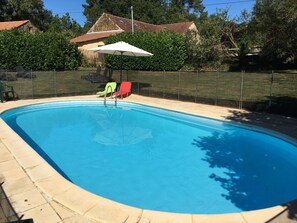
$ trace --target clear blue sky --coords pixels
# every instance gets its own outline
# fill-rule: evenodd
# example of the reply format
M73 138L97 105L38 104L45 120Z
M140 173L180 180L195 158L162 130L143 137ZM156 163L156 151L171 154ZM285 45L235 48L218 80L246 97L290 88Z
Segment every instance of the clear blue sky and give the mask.
M45 8L52 11L54 15L58 14L61 16L68 12L72 18L82 25L85 23L86 19L83 13L83 9L82 4L85 4L86 0L44 0L44 4ZM240 15L240 12L245 9L249 12L251 11L254 4L256 0L203 0L203 4L205 5L206 9L210 14L215 13L217 8L229 8L229 13L230 19Z

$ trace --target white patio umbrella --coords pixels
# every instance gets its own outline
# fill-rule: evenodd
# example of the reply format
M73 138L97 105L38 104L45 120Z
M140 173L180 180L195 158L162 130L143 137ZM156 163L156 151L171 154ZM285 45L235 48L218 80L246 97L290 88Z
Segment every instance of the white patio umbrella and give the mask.
M120 55L121 57L121 61L120 68L121 66L120 77L120 81L122 81L122 56L137 56L144 57L153 56L153 54L141 49L122 41L115 43L89 49L92 51L105 54Z

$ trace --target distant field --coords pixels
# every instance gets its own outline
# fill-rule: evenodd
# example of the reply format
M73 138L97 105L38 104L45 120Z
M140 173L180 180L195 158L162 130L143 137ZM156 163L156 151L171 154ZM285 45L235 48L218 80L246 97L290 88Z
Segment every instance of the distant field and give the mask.
M257 102L258 103L267 101L270 97L297 100L297 73L273 73L273 79L271 73L244 73L244 74L233 72L157 72L131 71L123 71L123 80L130 80L133 84L133 93L151 96L209 103L214 104L219 104L223 101L233 103L233 106L237 107L241 100L247 103ZM94 83L81 79L81 76L91 72L87 70L80 70L78 71L65 71L61 72L47 71L32 72L38 77L34 79L26 79L20 78L16 81L7 82L13 86L19 97L23 99L29 98L52 97L71 95L81 95L94 94L99 90L104 88L104 84ZM119 71L114 71L113 79L119 83L120 82Z

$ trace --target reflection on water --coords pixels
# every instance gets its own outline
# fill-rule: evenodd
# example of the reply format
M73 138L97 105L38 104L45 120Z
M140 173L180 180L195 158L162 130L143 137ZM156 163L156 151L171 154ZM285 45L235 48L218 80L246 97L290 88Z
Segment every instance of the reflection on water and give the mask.
M120 130L117 126L112 126L112 128L101 131L96 134L93 140L99 143L106 145L116 145L120 146L139 143L146 139L152 138L152 134L150 129L146 129L137 127L122 126Z
M93 140L98 143L106 145L113 145L122 146L136 144L141 142L147 139L153 138L152 135L152 130L149 128L145 128L145 124L139 121L137 117L130 114L128 109L124 108L121 110L108 107L101 112L93 115L92 116L93 119L96 120L96 129L95 134Z

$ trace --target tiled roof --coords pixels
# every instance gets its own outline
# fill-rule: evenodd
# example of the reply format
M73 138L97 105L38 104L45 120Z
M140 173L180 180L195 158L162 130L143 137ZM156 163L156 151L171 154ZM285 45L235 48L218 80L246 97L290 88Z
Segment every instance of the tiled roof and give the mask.
M20 21L16 21L4 22L0 22L0 30L8 30L12 29L17 28L27 23L28 22L30 21L28 20L24 20Z
M120 32L104 32L102 33L89 33L76 37L72 39L71 38L71 42L76 43L85 42L94 40L107 38L107 37L118 34Z
M131 31L132 29L132 21L133 20L122 17L116 16L109 14L105 13L109 18L123 30L126 31ZM137 31L157 31L162 30L162 27L159 26L135 20L134 21L134 30Z
M103 13L101 17L97 21L91 28L87 34L71 39L71 42L77 43L106 38L112 35L119 33L114 30L120 31L124 31L128 32L132 31L132 20L122 17L112 15L107 13ZM167 30L182 34L186 32L194 22L184 22L169 24L156 25L134 20L134 31L156 31ZM108 29L113 29L113 32L107 32Z
M185 33L193 23L194 22L183 22L170 24L166 24L156 25L134 20L134 30L137 31L153 31L168 30L179 33ZM132 21L133 20L122 17L116 16L110 14L104 13L107 16L124 31L131 31L132 29Z
M159 25L162 27L167 30L173 31L181 34L185 33L190 27L193 23L194 22L179 22L181 23L165 24Z

